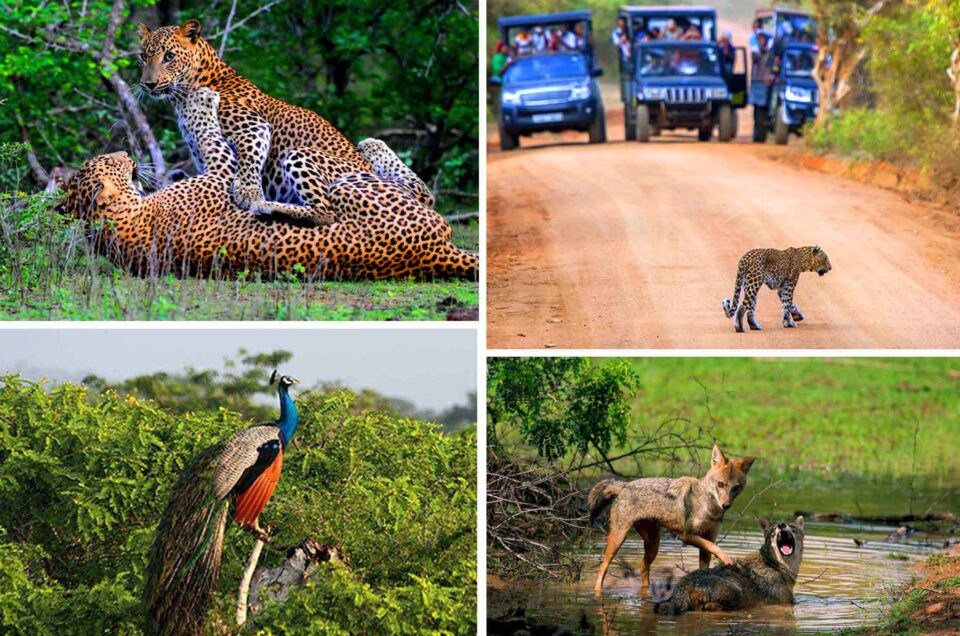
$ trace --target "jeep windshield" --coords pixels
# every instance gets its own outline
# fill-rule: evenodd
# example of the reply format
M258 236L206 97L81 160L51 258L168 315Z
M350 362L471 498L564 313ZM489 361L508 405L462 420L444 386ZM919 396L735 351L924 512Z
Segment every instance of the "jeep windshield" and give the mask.
M545 80L578 79L588 75L586 60L582 54L550 54L517 58L507 69L503 77L504 84L513 84Z
M638 48L639 58L638 73L643 76L720 76L719 61L717 51L715 47L665 46L656 45Z
M817 52L808 48L791 48L789 47L785 49L783 56L783 69L785 74L789 76L800 77L812 77L814 67L816 62Z

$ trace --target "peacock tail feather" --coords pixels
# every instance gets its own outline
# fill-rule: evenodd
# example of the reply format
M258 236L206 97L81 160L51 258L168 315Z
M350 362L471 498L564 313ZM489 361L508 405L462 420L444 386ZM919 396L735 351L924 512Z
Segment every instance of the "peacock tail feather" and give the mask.
M219 579L223 544L230 508L230 499L216 497L214 479L224 444L218 444L203 451L186 468L172 491L151 550L144 592L144 598L148 619L148 633L166 636L191 636L200 634Z

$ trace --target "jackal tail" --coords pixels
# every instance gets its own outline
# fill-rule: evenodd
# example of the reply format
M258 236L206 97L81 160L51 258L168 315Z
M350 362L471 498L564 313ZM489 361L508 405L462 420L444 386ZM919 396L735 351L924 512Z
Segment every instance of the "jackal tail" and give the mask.
M588 495L588 507L590 511L590 523L593 524L596 520L621 492L625 483L614 479L606 479L598 482L592 487Z

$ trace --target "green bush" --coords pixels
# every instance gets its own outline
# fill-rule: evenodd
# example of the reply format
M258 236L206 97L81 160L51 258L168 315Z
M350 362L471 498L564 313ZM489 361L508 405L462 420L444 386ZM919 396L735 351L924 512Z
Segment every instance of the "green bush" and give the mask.
M141 633L140 595L149 546L171 486L194 454L248 424L227 410L173 415L143 401L109 391L91 400L84 387L70 384L52 388L8 376L0 378L0 633L72 634ZM273 526L279 544L296 544L308 537L341 547L350 566L323 566L313 581L281 605L269 606L251 619L265 633L468 633L475 630L476 546L476 434L441 435L435 425L374 412L354 412L352 393L339 392L298 396L302 422L285 462L283 478L261 521ZM231 528L227 534L220 592L212 623L231 625L236 589L253 539L247 534ZM261 564L274 565L284 557L267 550Z

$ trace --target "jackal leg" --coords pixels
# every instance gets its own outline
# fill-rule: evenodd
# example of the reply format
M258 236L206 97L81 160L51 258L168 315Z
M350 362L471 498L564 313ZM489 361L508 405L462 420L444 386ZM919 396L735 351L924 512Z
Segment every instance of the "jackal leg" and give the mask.
M594 589L595 595L601 595L604 578L609 566L619 549L622 545L630 529L631 525L628 521L624 523L619 521L613 507L610 512L610 528L607 539L604 558L598 571Z
M700 536L692 534L684 534L681 538L682 543L695 547L702 551L705 551L715 556L722 562L724 566L732 569L736 567L736 561L730 557L718 546L712 541Z
M710 552L701 548L699 551L699 569L705 569L709 568L711 557L712 556Z
M656 523L648 522L637 522L634 527L642 537L644 545L644 551L643 560L641 566L641 578L642 582L641 589L645 589L649 587L650 583L650 572L651 566L658 553L660 540L660 532L659 527Z

